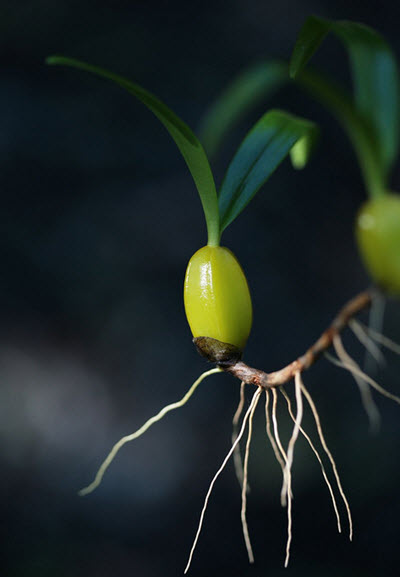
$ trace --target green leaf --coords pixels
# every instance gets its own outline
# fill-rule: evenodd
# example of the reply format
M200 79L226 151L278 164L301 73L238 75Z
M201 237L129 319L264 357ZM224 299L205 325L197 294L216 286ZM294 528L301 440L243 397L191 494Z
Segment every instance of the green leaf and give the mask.
M240 214L254 196L296 144L301 142L301 162L298 162L298 166L304 166L316 142L318 131L317 127L314 123L278 110L271 110L262 116L246 136L234 157L228 169L220 190L219 203L221 223L220 227L222 231Z
M158 118L168 131L178 147L190 171L199 193L205 215L208 233L208 244L215 246L219 244L220 233L219 224L219 212L217 196L212 172L205 152L201 143L189 127L162 102L152 94L137 84L101 68L77 60L59 56L48 57L46 63L52 65L63 65L83 70L112 81L140 100Z
M289 71L290 77L294 78L304 69L308 62L317 50L326 36L332 28L332 23L327 20L315 16L311 16L305 22L299 32L292 54L290 62Z
M379 158L378 145L371 126L360 115L354 107L350 94L334 83L328 80L321 75L312 71L306 70L300 74L297 80L298 85L309 93L314 98L319 101L333 113L346 131L355 151L366 187L371 196L378 196L386 191L385 178Z
M248 68L235 79L210 107L203 117L199 130L199 136L210 158L216 156L226 135L231 131L233 127L246 113L275 92L289 80L288 64L277 61L271 61L257 64Z
M374 138L376 139L380 165L383 174L387 175L398 153L400 124L399 91L399 79L397 65L393 54L385 40L373 29L357 22L341 21L332 21L312 16L305 23L300 31L292 56L290 67L290 74L293 78L302 71L323 40L329 32L333 32L345 46L349 55L352 73L354 90L354 105L357 111L374 132Z

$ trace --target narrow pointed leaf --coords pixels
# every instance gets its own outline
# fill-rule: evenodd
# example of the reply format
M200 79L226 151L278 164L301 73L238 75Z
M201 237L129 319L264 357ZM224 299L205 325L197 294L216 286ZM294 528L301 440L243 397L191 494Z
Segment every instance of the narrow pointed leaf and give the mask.
M301 142L301 162L296 163L298 167L304 166L314 147L318 134L318 129L314 123L278 110L273 110L268 112L257 122L244 139L233 159L228 169L220 190L219 203L221 223L220 227L222 231L238 216L291 150L297 143Z
M373 130L378 144L379 160L384 174L389 171L398 153L400 122L399 99L400 101L399 78L396 61L390 48L383 38L374 30L360 23L347 21L331 21L312 16L304 24L297 39L290 63L290 74L293 78L300 73L328 33L333 32L345 46L349 54L354 86L354 104L357 110Z
M203 117L199 130L199 136L210 158L215 157L218 153L224 138L248 111L252 109L259 103L264 101L271 96L282 86L289 81L288 64L277 61L261 62L250 67L240 74L216 100L210 107Z
M201 143L189 127L173 112L162 102L152 94L137 84L101 68L77 60L59 56L53 56L46 60L47 64L68 66L86 71L109 80L123 88L142 102L147 108L151 110L166 128L178 147L190 171L200 196L207 224L209 244L217 245L220 239L218 203L214 181L208 159Z
M295 78L306 66L308 62L317 50L326 36L332 29L332 23L327 20L314 16L310 16L305 22L300 30L296 40L295 46L292 53L290 62L289 71L291 78Z

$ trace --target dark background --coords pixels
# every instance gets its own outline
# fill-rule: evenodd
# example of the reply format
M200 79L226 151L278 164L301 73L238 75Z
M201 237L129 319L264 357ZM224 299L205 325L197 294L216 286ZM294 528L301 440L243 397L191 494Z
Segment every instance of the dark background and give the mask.
M240 384L224 374L206 381L187 407L172 414L119 454L96 493L81 500L75 492L89 482L112 444L167 404L180 398L206 365L194 350L183 310L182 285L187 260L206 240L201 207L188 171L165 130L139 103L113 85L75 71L44 67L44 58L53 52L84 59L132 78L156 93L194 128L217 93L244 67L265 57L288 58L301 22L310 14L360 20L383 33L399 56L398 18L394 3L280 0L158 2L38 0L34 2L0 2L1 89L0 94L1 231L0 422L2 575L9 577L175 576L183 573L207 486L229 448L231 422ZM262 407L257 412L250 467L249 525L256 558L255 567L248 566L240 525L240 494L231 463L216 485L190 575L329 577L398 575L400 522L399 407L384 399L377 400L383 416L380 434L371 436L352 377L322 360L304 378L319 408L327 438L337 460L354 514L355 534L353 545L337 533L328 495L317 464L302 441L298 443L294 466L294 535L290 568L283 570L287 513L279 507L280 472L265 441ZM296 174L286 161L239 220L227 231L223 241L235 252L246 271L252 291L255 319L245 358L251 364L270 371L279 368L303 352L329 322L340 305L369 283L353 243L353 218L365 195L355 158L344 134L327 113L295 91L284 91L256 111L233 134L216 169L218 182L239 139L267 106L276 105L318 120L322 127L321 145L308 169ZM344 50L330 38L314 62L348 81ZM388 364L376 375L390 390L399 392L400 359L387 353ZM400 305L388 302L384 333L400 341ZM365 353L347 333L346 344L361 363ZM280 416L282 434L286 439L290 424L282 405ZM393 177L393 189L398 188L399 167ZM305 426L313 431L309 414Z

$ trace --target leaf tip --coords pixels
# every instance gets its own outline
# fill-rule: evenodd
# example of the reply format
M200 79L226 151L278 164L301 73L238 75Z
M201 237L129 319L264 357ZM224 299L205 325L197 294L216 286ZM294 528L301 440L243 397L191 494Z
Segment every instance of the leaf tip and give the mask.
M50 55L45 58L45 64L50 66L55 65L62 64L64 59L63 58L62 56L56 55Z
M49 56L48 55L45 59L45 64L47 65L51 65L56 64L57 56L53 55Z
M319 138L319 130L317 126L310 126L308 132L294 144L289 153L291 162L294 169L301 170L305 168L314 152Z
M300 70L300 67L297 62L294 58L292 58L289 64L289 75L290 79L295 80L297 77Z

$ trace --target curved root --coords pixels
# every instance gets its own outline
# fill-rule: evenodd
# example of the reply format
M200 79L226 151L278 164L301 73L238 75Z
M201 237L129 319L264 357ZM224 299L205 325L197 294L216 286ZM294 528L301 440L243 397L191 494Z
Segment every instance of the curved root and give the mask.
M156 422L162 419L169 412L185 405L202 381L209 376L221 372L221 368L215 368L203 373L193 384L181 400L166 406L161 409L159 413L152 417L147 421L135 432L129 435L123 437L115 444L98 470L93 482L78 492L79 496L84 496L92 492L101 484L104 474L121 448L127 443L136 439L142 435Z

